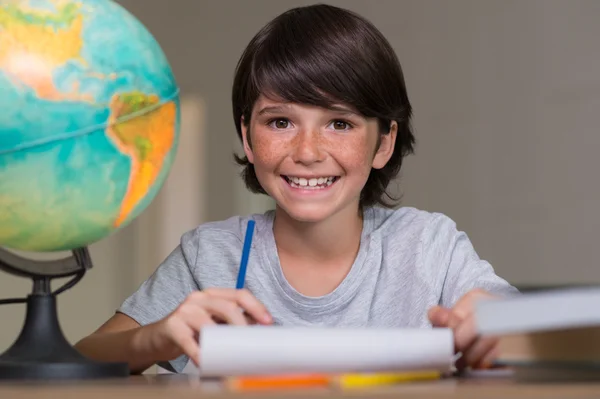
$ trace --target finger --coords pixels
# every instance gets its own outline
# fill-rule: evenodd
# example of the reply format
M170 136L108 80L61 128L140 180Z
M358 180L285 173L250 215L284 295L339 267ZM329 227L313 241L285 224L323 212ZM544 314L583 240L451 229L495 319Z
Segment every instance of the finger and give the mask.
M246 289L234 289L212 288L206 290L207 294L236 301L240 307L258 322L265 324L272 324L272 317L264 305L253 295Z
M196 330L182 319L178 319L171 323L169 334L171 339L176 346L180 348L182 352L186 355L198 366L199 354L199 343L196 337Z
M244 317L248 325L254 325L258 324L257 320L256 320L246 312L239 308L239 309ZM227 322L226 321L216 317L212 318L219 324L227 324Z
M451 310L448 315L447 327L455 331L455 335L456 334L456 330L464 323L465 319L465 318L460 315L453 310Z
M450 316L451 310L440 306L435 306L430 308L428 312L428 317L433 327L447 327Z
M216 324L207 310L199 303L189 303L179 309L178 314L178 318L190 328L192 329L195 335L194 339L198 340L198 335L203 327L207 325L212 325Z
M236 297L239 304L249 316L253 318L258 322L262 324L272 324L272 318L270 314L264 305L252 294L246 289L242 289L240 290L235 290Z
M244 315L241 311L237 303L233 301L217 297L207 297L203 302L199 302L199 306L202 306L210 316L229 324L234 325L247 325L246 319Z
M499 348L496 344L479 362L474 365L475 368L485 369L489 368L493 368L496 364L496 360L498 359L500 352Z
M471 366L479 364L484 359L486 355L496 347L498 343L498 338L494 337L481 337L477 332L475 326L475 320L472 314L455 329L455 342L456 350L462 352L461 362L467 365Z
M476 340L472 346L467 350L463 354L464 361L470 366L474 368L480 367L483 360L489 354L493 351L497 344L497 339L489 337L484 337Z
M246 321L248 325L256 325L257 323L257 322L254 318L250 316L246 313L244 313L244 317L246 318Z
M194 347L194 351L190 353L186 352L183 346L181 348L192 360L197 367L201 366L199 363L200 339L200 332L204 327L216 324L212 319L209 313L203 310L202 308L202 312L199 312L198 317L192 320L189 325L192 330L192 335L190 338L193 343ZM191 347L191 343L187 343Z
M465 353L471 346L475 342L477 335L475 329L474 318L471 316L466 319L459 322L457 317L455 317L455 323L453 327L454 333L454 339L456 350Z
M495 296L482 289L473 289L461 297L455 304L452 309L460 318L465 319L474 311L475 305L476 302L483 299L488 299L495 298Z
M224 291L225 290L212 288L206 290L194 292L187 297L182 310L186 313L188 317L194 317L198 311L205 311L208 303L209 304L214 301L224 301L223 296L220 291ZM223 316L223 309L219 310L213 307L210 311L210 318L217 324L240 324L240 319L234 320L229 320ZM230 295L232 299L228 301L234 304L237 313L243 313L243 310L234 302L234 298Z
M246 324L249 325L257 325L258 323L257 321L246 313L244 311L243 315L246 321ZM218 318L214 318L218 325L219 324L226 324L228 323L224 320Z

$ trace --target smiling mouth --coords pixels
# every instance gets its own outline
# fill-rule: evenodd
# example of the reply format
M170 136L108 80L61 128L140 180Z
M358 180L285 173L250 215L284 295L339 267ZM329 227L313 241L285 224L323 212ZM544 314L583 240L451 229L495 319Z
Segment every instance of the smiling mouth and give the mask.
M310 190L311 189L324 189L330 186L336 182L339 178L339 176L328 176L308 178L291 176L282 175L282 177L292 188L306 189Z

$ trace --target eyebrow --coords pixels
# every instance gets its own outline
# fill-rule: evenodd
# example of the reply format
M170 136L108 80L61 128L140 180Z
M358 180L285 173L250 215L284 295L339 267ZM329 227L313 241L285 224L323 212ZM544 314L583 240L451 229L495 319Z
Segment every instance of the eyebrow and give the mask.
M335 105L331 105L328 109L335 112L346 115L350 115L361 116L358 112L350 108L343 106Z
M266 114L273 114L282 113L287 110L289 110L289 107L279 106L267 106L263 108L257 113L258 116Z
M268 114L276 114L285 112L290 110L291 106L266 106L261 109L257 114L258 116ZM333 105L327 108L327 109L331 111L345 115L350 115L361 116L357 112L349 108L342 106L337 105Z

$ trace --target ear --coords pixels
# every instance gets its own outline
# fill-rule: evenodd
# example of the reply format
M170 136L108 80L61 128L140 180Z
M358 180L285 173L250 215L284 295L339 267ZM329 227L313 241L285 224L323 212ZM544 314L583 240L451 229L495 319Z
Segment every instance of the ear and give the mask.
M396 121L392 121L390 126L390 130L388 134L384 134L380 135L380 143L374 158L372 167L376 169L380 169L384 167L392 156L395 147L395 143L397 135L398 126Z
M243 116L241 119L241 129L242 133L243 149L245 154L247 158L250 163L253 163L253 154L250 137L249 136L249 127L245 122Z

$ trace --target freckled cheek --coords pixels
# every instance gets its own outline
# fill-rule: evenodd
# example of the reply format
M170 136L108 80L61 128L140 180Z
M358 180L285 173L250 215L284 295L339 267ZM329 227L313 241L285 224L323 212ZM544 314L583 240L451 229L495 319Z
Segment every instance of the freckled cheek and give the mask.
M352 139L342 140L332 147L332 153L343 168L347 170L347 172L359 173L361 170L363 174L369 175L370 171L370 165L372 160L371 147L367 141L367 140L361 137L357 137Z
M287 147L286 143L280 140L275 140L271 137L264 136L266 135L256 134L252 136L252 151L254 155L254 162L255 166L273 167L280 163L283 158L284 158L287 151Z

